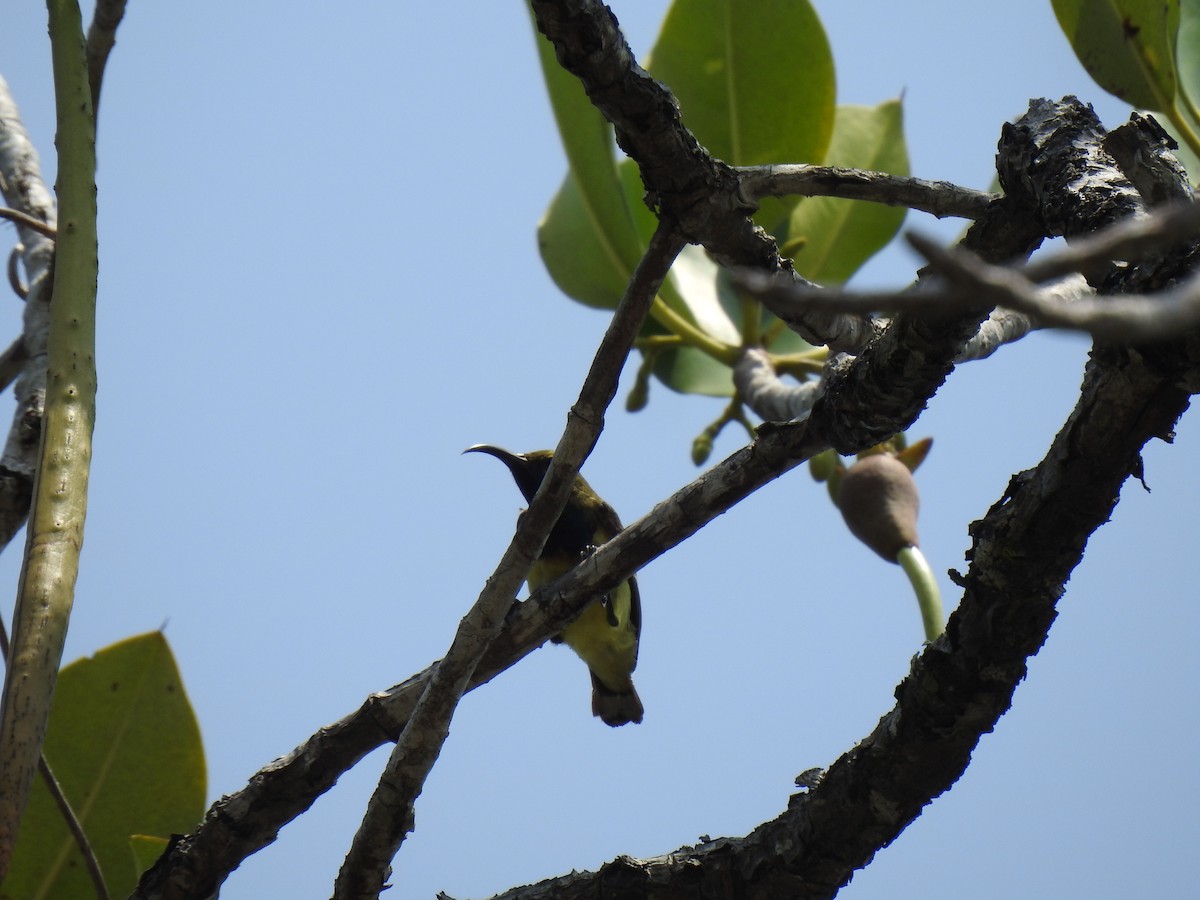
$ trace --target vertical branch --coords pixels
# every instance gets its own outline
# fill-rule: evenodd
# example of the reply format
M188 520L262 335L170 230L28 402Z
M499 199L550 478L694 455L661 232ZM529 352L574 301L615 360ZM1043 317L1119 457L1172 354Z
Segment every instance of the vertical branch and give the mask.
M93 18L88 30L86 47L88 74L91 93L94 117L98 118L99 103L104 71L108 57L116 41L116 31L124 15L127 0L98 0L94 9Z
M47 383L39 465L33 488L33 503L14 619L13 642L0 713L0 877L7 871L21 818L27 802L49 716L50 704L67 628L82 541L95 400L94 329L97 262L94 125L80 14L76 0L48 0L58 127L59 174L57 187L61 216L54 271L47 352Z
M449 651L436 668L391 755L333 888L336 900L377 897L385 887L392 859L413 826L413 806L449 732L449 721L481 658L504 624L506 611L563 508L581 462L596 443L603 425L604 412L615 395L620 372L653 301L684 241L668 226L660 225L639 265L599 347L542 486L523 517L516 535L475 605L462 620Z

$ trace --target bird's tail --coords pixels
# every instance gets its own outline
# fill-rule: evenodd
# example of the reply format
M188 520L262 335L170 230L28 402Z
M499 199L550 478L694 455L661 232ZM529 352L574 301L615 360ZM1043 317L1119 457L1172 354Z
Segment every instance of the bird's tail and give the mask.
M644 707L632 683L629 684L628 690L614 691L606 686L592 673L593 692L592 697L592 711L594 716L598 717L607 725L615 727L631 723L642 723Z

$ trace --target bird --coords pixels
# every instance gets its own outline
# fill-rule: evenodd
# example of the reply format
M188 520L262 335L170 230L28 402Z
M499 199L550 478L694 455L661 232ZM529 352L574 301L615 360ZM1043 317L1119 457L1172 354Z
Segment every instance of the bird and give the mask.
M644 708L631 679L637 663L641 625L641 603L636 578L632 576L594 601L552 641L566 644L588 665L592 683L592 714L611 727L643 722ZM526 579L531 592L559 578L623 529L616 511L593 490L582 476L577 476L566 504ZM547 449L518 454L488 444L477 444L463 451L489 454L505 464L527 502L533 499L551 463L553 453Z

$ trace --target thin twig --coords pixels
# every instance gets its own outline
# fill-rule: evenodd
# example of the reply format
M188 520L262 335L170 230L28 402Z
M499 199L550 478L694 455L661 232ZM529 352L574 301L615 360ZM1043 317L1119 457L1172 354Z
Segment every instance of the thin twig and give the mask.
M0 218L7 219L37 232L52 239L57 238L57 230L54 226L18 210L0 207Z
M744 266L794 274L790 261L782 260L774 239L755 224L750 215L756 205L743 196L739 172L710 154L681 119L679 103L666 86L651 77L637 62L612 12L599 0L530 0L538 30L554 44L556 57L564 69L579 78L590 101L614 127L617 144L637 165L648 194L662 219L670 220L687 239L702 244L721 266ZM860 317L811 314L787 324L810 343L855 351L866 345L876 334Z
M1038 289L1018 270L990 265L963 251L949 251L930 241L922 239L913 242L931 264L956 284L960 295L982 300L1026 314L1042 326L1082 331L1101 339L1137 344L1174 339L1200 324L1200 275L1194 274L1178 286L1152 294L1112 296L1088 296L1064 302L1048 291Z
M5 390L19 375L28 360L28 355L23 337L19 336L0 355L0 391Z
M60 813L82 857L97 896L101 900L109 900L110 897L98 859L82 824L66 796L60 783L54 774L44 754L39 752L38 770L43 782ZM8 630L0 618L0 656L7 662L9 651Z
M22 300L26 300L29 293L29 285L23 282L20 271L21 256L24 246L18 242L10 251L7 264L7 275L10 286L15 294Z
M920 210L940 218L951 217L975 219L1000 195L966 188L946 181L932 181L880 172L842 167L799 164L765 165L734 168L740 178L740 189L748 203L755 203L767 196L824 196L866 201Z
M1200 323L1200 282L1194 277L1176 287L1153 294L1097 297L1087 289L1066 291L1057 285L1039 288L1038 284L1071 275L1114 260L1138 260L1165 254L1180 245L1200 239L1200 204L1189 203L1119 223L1028 263L1011 267L990 265L964 249L948 249L916 232L906 235L908 242L946 278L914 290L862 292L799 286L787 278L742 269L732 274L735 285L758 297L771 299L773 307L788 310L797 307L864 315L872 313L940 313L998 306L1032 317L1034 327L1053 327L1087 332L1095 337L1138 343L1168 339ZM1019 336L1029 329L1015 329L1012 336Z
M378 896L385 886L392 858L413 826L413 807L449 733L449 722L480 660L503 625L505 613L562 509L581 463L594 445L603 426L604 412L615 395L620 372L669 268L685 243L669 226L659 226L605 334L554 455L554 462L500 563L470 612L464 618L449 650L435 670L392 753L336 881L333 896L339 900Z
M109 900L109 894L100 865L89 839L81 823L49 765L44 753L39 753L38 770L82 857L97 897L101 900Z
M1044 255L1017 268L1028 280L1039 283L1060 278L1073 272L1083 272L1094 264L1116 260L1138 260L1166 254L1181 245L1200 239L1200 203L1185 203L1165 207L1149 215L1123 220L1097 233L1074 240L1060 250Z

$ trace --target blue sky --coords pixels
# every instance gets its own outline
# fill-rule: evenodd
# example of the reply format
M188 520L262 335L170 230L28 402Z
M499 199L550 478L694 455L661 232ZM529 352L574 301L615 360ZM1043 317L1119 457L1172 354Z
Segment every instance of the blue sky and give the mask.
M501 466L459 451L479 441L525 450L554 445L607 319L560 296L539 262L533 229L566 170L521 4L356 4L305 19L281 4L131 4L105 79L98 146L101 261L98 332L99 406L86 542L67 659L165 623L205 738L212 798L237 789L262 765L441 655L510 537L521 499ZM799 469L757 493L639 575L646 617L638 679L646 723L612 731L589 716L587 673L566 649L548 646L464 700L442 757L417 805L417 829L397 857L392 897L479 896L613 858L662 854L703 835L739 835L784 809L796 773L829 763L873 729L922 641L920 619L902 574L853 541L820 486ZM1112 522L1094 538L1011 710L980 744L968 773L842 892L843 898L1174 897L1192 889L1198 772L1195 540L1197 425L1194 411L1183 417L1175 446L1152 444L1145 455L1148 492L1128 483ZM1029 97L1080 94L1114 127L1129 111L1094 85L1075 61L1045 1L1015 0L1003 10L946 0L900 4L817 2L837 60L840 102L872 104L903 94L913 174L987 188L1001 123L1021 114ZM935 436L934 452L920 472L922 545L936 573L963 567L968 525L1000 497L1011 474L1036 464L1075 400L1088 343L1075 335L1039 334L955 373L910 433ZM648 410L633 416L616 407L585 473L629 522L694 476L689 444L721 406L654 386ZM326 897L384 757L377 752L228 880L223 898ZM53 179L52 100L43 8L24 2L6 10L0 64ZM637 54L651 48L665 1L613 3ZM898 247L873 260L857 283L902 286L913 278L914 258ZM962 225L910 217L908 225L951 239ZM15 592L17 548L0 555L0 582ZM2 333L17 333L16 299L0 307ZM718 440L714 461L744 440L731 429ZM959 597L942 573L947 607Z

